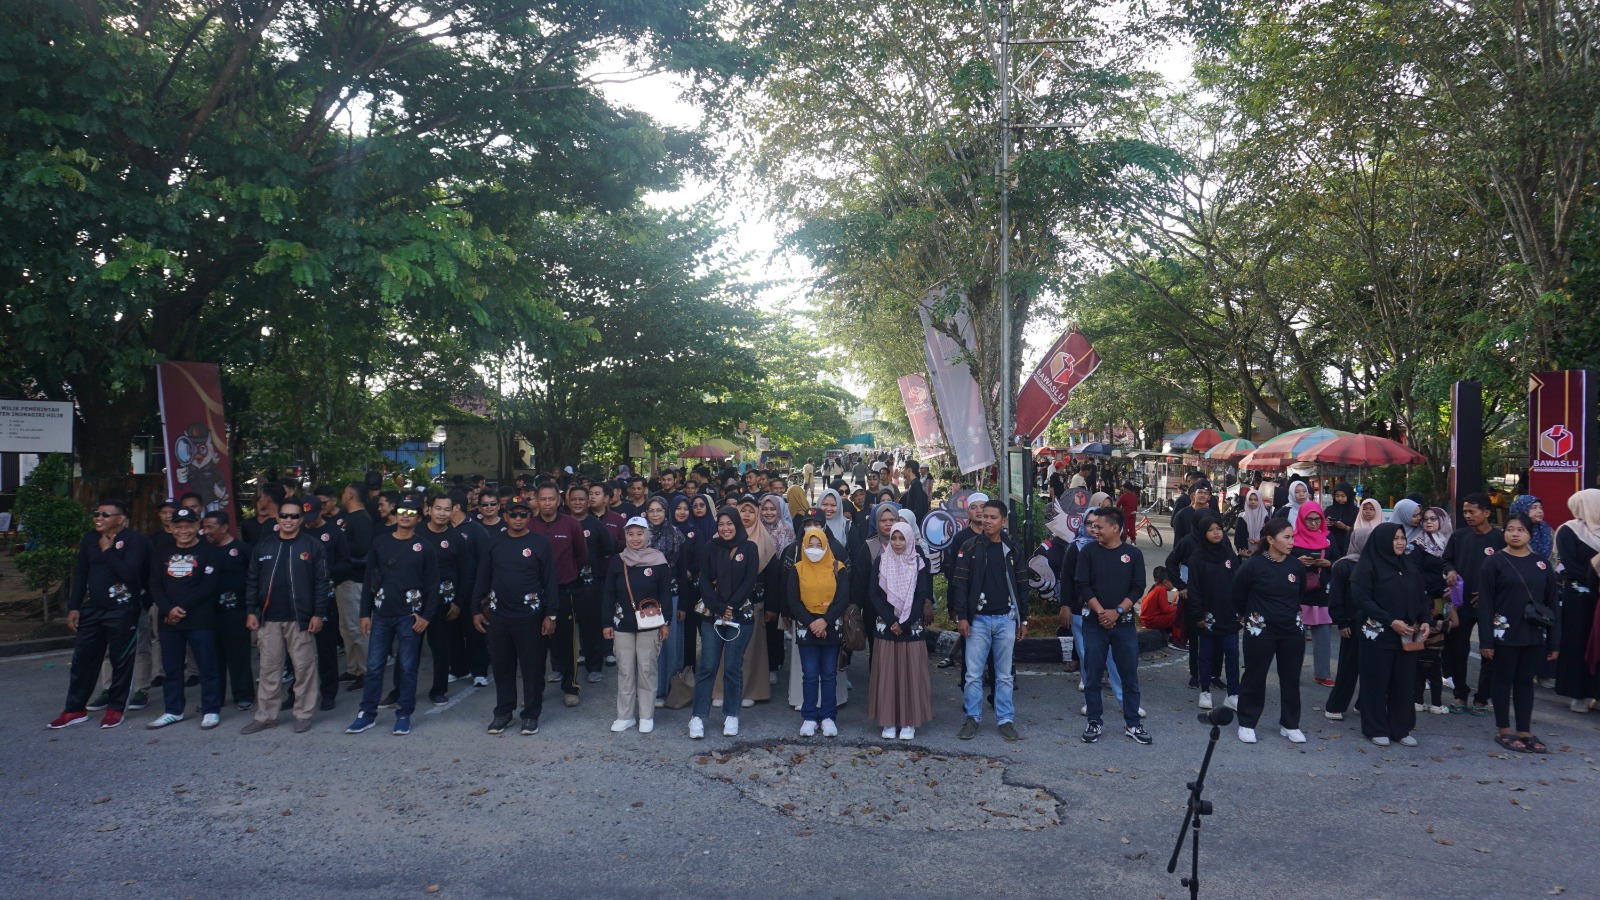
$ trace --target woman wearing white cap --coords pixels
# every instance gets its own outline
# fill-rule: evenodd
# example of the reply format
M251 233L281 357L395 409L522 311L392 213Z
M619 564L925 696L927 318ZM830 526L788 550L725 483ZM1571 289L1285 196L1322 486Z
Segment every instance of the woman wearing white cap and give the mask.
M635 516L625 524L625 547L614 559L607 577L605 594L611 610L611 623L604 631L605 639L614 641L618 672L617 718L612 725L612 732L622 732L637 724L641 733L652 732L659 646L670 634L666 616L670 609L673 574L666 558L660 550L650 547L650 527L646 519Z

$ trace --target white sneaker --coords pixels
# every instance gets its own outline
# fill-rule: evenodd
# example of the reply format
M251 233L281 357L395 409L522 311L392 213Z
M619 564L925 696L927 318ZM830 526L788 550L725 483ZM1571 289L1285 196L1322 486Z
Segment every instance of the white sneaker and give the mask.
M168 713L161 716L147 724L147 728L152 729L160 729L184 720L183 714L172 714Z
M1415 737L1408 735L1399 740L1400 744L1407 747L1414 747L1418 746L1418 741Z
M1324 710L1324 717L1331 721L1343 721L1345 717L1344 712L1339 712Z
M1585 699L1573 699L1569 705L1569 710L1575 713L1582 713L1587 712L1592 701Z
M1303 732L1299 729L1289 729L1280 727L1280 735L1285 737L1292 743L1299 744L1306 743L1307 739Z
M665 698L656 698L654 702L654 708L660 709L665 707Z
M219 714L213 713L203 715L201 722L201 728L208 730L220 726L220 718Z
M1239 697L1238 695L1227 695L1224 705L1228 708L1236 710L1238 709Z
M614 721L611 726L611 731L617 733L623 732L636 725L638 720L629 718L631 719L619 719Z
M641 719L638 723L638 731L642 734L647 734L653 732L654 728L654 723L653 719Z
M562 681L562 674L558 672L553 672L548 676L547 681L549 683L558 683Z
M815 721L805 720L800 729L800 735L803 737L810 737L815 736L817 729L817 724Z
M1080 707L1080 715L1084 716L1088 716L1087 709L1087 705L1085 704Z
M452 674L447 676L447 683L455 683L458 679L458 677Z
M479 687L489 686L489 678L486 676L478 676L473 678L473 685Z
M1417 712L1422 712L1428 709L1427 704L1419 703L1414 703L1414 710Z
M1257 738L1255 729L1241 726L1238 730L1238 736L1240 741L1244 743L1251 744L1257 743Z
M836 737L839 733L835 722L831 719L823 719L821 722L821 730L824 737Z
M1391 742L1389 738L1384 736L1378 736L1370 739L1373 744L1382 747L1386 747L1390 746Z
M692 717L689 721L688 725L689 737L692 739L703 739L705 735L703 722L701 718L697 717Z
M741 700L741 708L749 708L754 706L755 702L754 700L747 698Z
M899 740L913 740L915 737L915 728L908 726L900 729L899 736Z
M769 673L769 685L776 685L778 682L778 675L776 671L774 671Z
M1431 714L1442 715L1448 714L1449 711L1447 706L1443 705L1438 705L1436 706L1429 706L1428 710Z
M1208 691L1199 693L1198 704L1198 708L1202 710L1210 710L1214 708L1212 694Z
M1147 713L1143 707L1139 707L1137 712L1139 717L1143 718L1147 717Z
M1084 681L1080 678L1077 688L1079 692L1083 692L1085 689L1085 685Z
M725 736L737 736L739 732L739 719L735 716L730 716L725 719L723 734Z
M722 699L712 699L712 706L715 708L722 708L724 704Z
M883 729L881 736L883 740L890 740L896 738L896 729L893 727L888 727Z

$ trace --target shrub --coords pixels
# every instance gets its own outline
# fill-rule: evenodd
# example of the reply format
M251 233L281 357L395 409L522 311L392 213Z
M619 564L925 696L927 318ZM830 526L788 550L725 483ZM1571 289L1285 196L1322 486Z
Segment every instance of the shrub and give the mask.
M20 487L14 512L25 543L25 548L15 560L26 586L41 592L45 622L50 621L50 600L59 598L72 574L76 560L76 547L84 532L92 526L88 512L68 495L70 476L66 455L50 454L45 456Z

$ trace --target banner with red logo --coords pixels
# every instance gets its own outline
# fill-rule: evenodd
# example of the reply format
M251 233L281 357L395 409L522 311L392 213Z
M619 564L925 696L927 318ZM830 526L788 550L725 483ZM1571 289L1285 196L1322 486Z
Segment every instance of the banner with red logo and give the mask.
M1088 377L1099 367L1101 360L1088 341L1077 328L1071 328L1057 340L1045 355L1039 366L1023 385L1017 400L1015 434L1026 436L1028 440L1037 439L1066 403L1071 390Z
M900 377L898 382L919 458L924 460L941 455L946 452L942 443L931 391L925 376L920 372Z
M207 510L222 510L229 513L230 525L236 532L237 512L231 494L231 463L223 408L219 367L213 363L163 362L158 365L158 386L166 452L168 493L175 498L190 492L199 494Z
M947 323L962 338L960 342L933 326L932 304L939 302L944 292L936 291L919 306L919 315L925 330L925 352L928 363L928 375L937 396L939 413L947 437L957 459L960 471L964 474L994 465L996 461L980 389L971 372L963 345L974 348L977 342L964 304Z
M1587 486L1594 486L1596 476L1600 474L1600 433L1596 420L1600 413L1600 381L1590 369L1532 373L1530 377L1529 396L1529 482L1525 492L1541 498L1545 512L1545 521L1554 528L1571 518L1567 505L1568 497Z

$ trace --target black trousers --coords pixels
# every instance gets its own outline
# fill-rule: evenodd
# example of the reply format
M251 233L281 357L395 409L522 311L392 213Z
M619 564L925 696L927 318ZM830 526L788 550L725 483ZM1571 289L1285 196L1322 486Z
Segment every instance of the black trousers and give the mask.
M694 670L696 666L699 633L702 617L692 608L692 604L698 600L697 592L694 600L685 601L681 594L679 611L684 613L684 620L676 626L681 630L683 641L683 667Z
M314 636L317 658L320 697L324 701L332 702L336 699L339 688L338 678L339 674L338 651L342 639L338 621L336 604L330 603L330 615L318 633Z
M432 680L428 693L429 699L446 694L449 676L453 670L456 644L461 643L461 630L469 617L464 613L458 613L454 620L448 620L447 615L451 605L443 605L424 633L432 658Z
M561 688L564 694L577 695L580 691L576 676L577 633L574 624L574 613L577 603L578 587L576 583L560 586L560 612L557 617L556 628L549 642L549 658L552 671L560 675Z
M1497 642L1493 648L1495 655L1493 673L1492 694L1496 725L1500 728L1512 727L1511 713L1515 714L1515 730L1521 734L1531 731L1531 717L1534 700L1534 680L1547 654L1544 645L1510 646Z
M1254 729L1264 709L1268 671L1276 659L1280 688L1280 724L1287 729L1299 729L1301 712L1300 681L1305 651L1305 638L1299 634L1283 638L1252 637L1246 633L1241 638L1241 652L1244 664L1238 712L1241 727Z
M502 616L492 616L487 627L487 644L494 680L496 695L495 717L510 715L517 705L517 675L520 668L523 694L522 718L537 720L541 712L546 660L551 641L540 633L543 618L537 615L524 618L508 619Z
M579 643L584 661L584 668L588 673L603 671L606 652L603 634L604 625L599 585L597 583L585 586L580 584L573 593L574 611Z
M246 614L241 603L233 609L219 608L217 612L216 644L223 696L231 684L235 703L254 702L256 687L251 656L250 634L245 624Z
M1339 655L1334 686L1325 704L1325 710L1329 712L1342 713L1348 710L1352 699L1356 696L1357 687L1361 676L1360 669L1361 646L1362 640L1357 629L1353 628L1349 637L1340 637Z
M489 673L489 658L486 635L477 631L471 621L470 605L458 618L460 626L451 633L451 673L458 678L477 677L486 677Z
M1414 702L1419 704L1426 703L1431 699L1433 706L1442 706L1442 661L1441 650L1437 647L1424 650L1417 654L1417 676L1415 682ZM1432 697L1430 698L1427 690L1431 688Z
M80 611L69 673L69 683L65 711L84 711L99 680L101 665L109 652L112 669L108 693L110 709L123 712L130 694L139 623L142 611L137 602L131 602L116 609L84 609Z
M1472 635L1477 631L1477 617L1465 615L1467 608L1463 607L1461 611L1460 626L1446 633L1443 651L1445 675L1453 679L1453 696L1457 703L1466 703L1472 690L1468 677L1468 668ZM1473 700L1480 706L1488 703L1493 677L1493 663L1489 660L1480 660L1478 685Z
M1416 725L1416 718L1413 698L1416 685L1417 653L1370 643L1362 650L1360 663L1362 670L1360 682L1362 732L1367 738L1386 737L1397 741L1409 735Z

